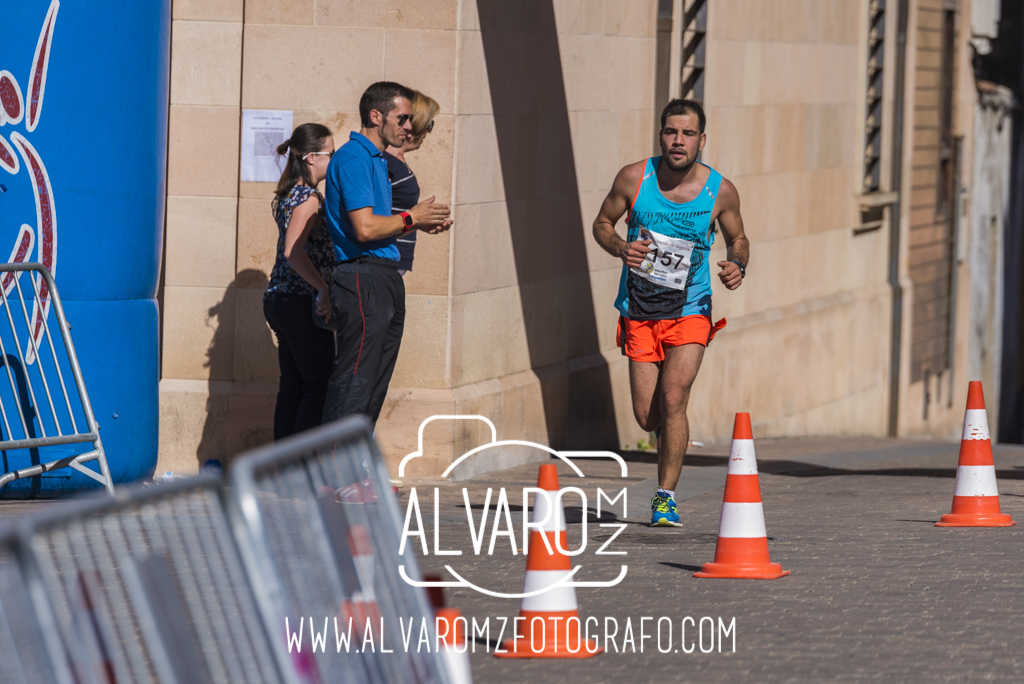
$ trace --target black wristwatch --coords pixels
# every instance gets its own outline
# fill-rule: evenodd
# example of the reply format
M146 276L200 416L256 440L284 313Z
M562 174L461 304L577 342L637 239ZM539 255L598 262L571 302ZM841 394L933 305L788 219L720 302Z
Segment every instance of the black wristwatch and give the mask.
M745 278L745 264L737 260L731 260L731 263L734 263L738 265L741 273L741 279Z

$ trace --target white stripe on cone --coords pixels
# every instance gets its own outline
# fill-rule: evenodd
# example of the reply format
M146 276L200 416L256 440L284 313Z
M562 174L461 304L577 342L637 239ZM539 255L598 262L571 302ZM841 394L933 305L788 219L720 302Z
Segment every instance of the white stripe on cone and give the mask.
M535 493L535 499L531 518L531 522L536 523L543 520L547 517L542 529L547 532L560 532L566 529L564 510L562 505L557 506L557 510L548 517L548 511L555 506L555 502L558 492L543 490ZM531 528L537 530L542 528Z
M718 536L725 538L763 538L767 536L765 527L762 502L746 503L723 502Z
M990 435L986 411L985 409L967 409L965 413L962 440L990 440Z
M374 559L372 555L353 555L352 557L359 579L361 592L359 598L368 603L376 603L376 598L373 584L374 574Z
M998 497L998 492L994 466L958 466L955 491L955 496L985 496Z
M521 604L521 611L562 611L577 610L578 606L574 587L570 585L558 587L537 595L523 597ZM571 570L527 570L524 582L523 593L528 594L554 585L565 577L570 574Z
M727 474L732 475L756 475L758 473L753 440L742 439L735 439L732 441L729 458Z
M445 661L451 684L472 684L472 678L468 652L462 649L466 648L464 644L459 646L461 653L455 651L452 646L445 644L442 649L442 656Z

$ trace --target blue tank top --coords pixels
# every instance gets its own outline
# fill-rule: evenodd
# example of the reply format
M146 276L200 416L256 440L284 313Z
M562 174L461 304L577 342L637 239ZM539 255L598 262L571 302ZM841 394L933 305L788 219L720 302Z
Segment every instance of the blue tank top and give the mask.
M721 174L708 166L710 174L700 194L688 203L677 203L666 199L658 187L656 172L660 157L648 158L627 222L627 243L642 239L652 239L651 250L641 269L623 267L616 307L623 316L635 320L655 320L672 319L695 314L711 316L711 293L709 253L715 237L711 229L711 217L722 179Z

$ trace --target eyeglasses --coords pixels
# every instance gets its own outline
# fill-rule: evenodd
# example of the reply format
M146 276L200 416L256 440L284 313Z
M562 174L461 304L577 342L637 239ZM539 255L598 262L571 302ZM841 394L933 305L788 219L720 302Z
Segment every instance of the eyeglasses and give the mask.
M334 150L327 152L315 152L307 153L301 158L304 160L309 156L316 156L320 155L327 156L329 159L333 155L335 151Z
M428 133L431 132L434 126L434 122L432 119L427 125L424 131Z
M396 116L397 123L401 127L412 120L413 116L412 114L405 114Z

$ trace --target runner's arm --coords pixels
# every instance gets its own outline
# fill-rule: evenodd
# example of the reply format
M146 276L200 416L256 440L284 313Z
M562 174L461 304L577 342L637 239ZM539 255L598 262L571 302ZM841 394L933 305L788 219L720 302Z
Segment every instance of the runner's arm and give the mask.
M744 264L744 269L749 262L749 242L745 234L740 209L740 201L738 192L733 184L728 180L723 178L717 202L721 205L721 210L717 218L727 245L727 259L716 264L722 269L718 275L725 286L730 290L738 288L742 282L742 274L739 266L733 261L738 261Z
M646 245L652 244L650 240L636 241L628 244L615 230L615 224L630 208L634 193L640 181L645 161L622 168L618 174L609 193L603 202L593 226L593 235L598 244L608 253L622 260L625 265L635 268L640 266L649 250Z

